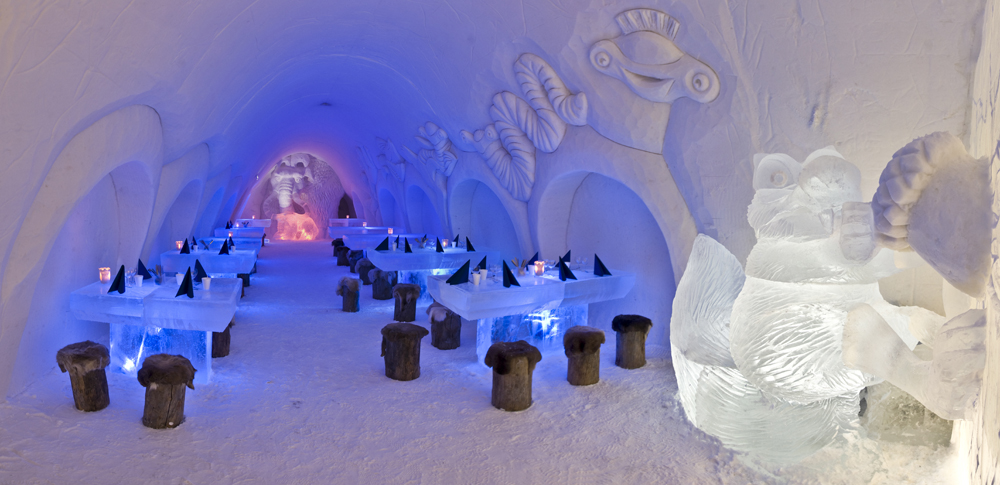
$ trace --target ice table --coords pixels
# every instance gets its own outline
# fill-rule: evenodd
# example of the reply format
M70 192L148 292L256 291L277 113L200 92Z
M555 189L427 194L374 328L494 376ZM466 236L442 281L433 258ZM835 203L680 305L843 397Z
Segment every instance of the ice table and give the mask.
M364 226L366 221L361 219L353 218L330 218L328 226L331 227L360 227Z
M179 286L175 283L158 286L149 281L142 287L127 288L125 294L107 293L108 284L94 283L71 293L70 306L75 318L110 323L112 368L134 376L146 356L160 353L179 354L189 359L197 370L195 382L207 383L211 376L211 352L212 332L223 332L233 318L240 298L242 281L234 278L212 278L211 290L203 290L200 283L195 284L194 298L175 297Z
M332 238L338 238L347 235L380 234L384 237L389 235L389 229L392 229L393 235L394 236L403 232L403 229L397 228L384 227L378 226L380 227L328 227L328 235Z
M479 285L468 283L450 285L445 282L450 275L430 276L427 280L427 290L431 297L464 318L477 321L477 355L481 363L489 347L495 342L525 340L543 351L558 349L562 347L562 337L567 329L576 325L587 325L589 303L612 300L624 297L635 284L635 274L611 270L612 275L599 277L589 271L574 270L577 280L559 281L557 270L551 270L540 276L526 275L517 277L520 287L503 288L501 275L493 275Z
M408 238L412 246L415 240L424 235L410 234L394 234L390 236L387 234L354 234L352 235L346 235L342 236L345 245L352 249L374 250L386 237L390 237L390 243L395 241L396 236L400 237L400 245L404 246L404 238Z
M217 251L193 251L189 254L182 254L177 250L168 251L161 254L160 260L164 273L185 272L189 267L194 271L196 259L200 261L206 272L210 275L222 275L226 276L251 273L256 262L257 256L256 250L246 249L236 249L230 251L230 255L219 255Z
M387 251L367 250L367 257L376 267L384 271L399 271L398 283L414 283L421 287L421 299L428 301L429 297L427 290L427 281L430 276L451 273L466 262L471 260L470 267L474 268L485 256L489 265L500 264L499 253L489 250L480 250L468 252L463 248L447 247L444 252L440 253L433 248L412 248L412 253L405 253L404 248L400 247L393 251ZM393 237L389 242L395 242ZM404 244L401 238L400 245Z
M247 223L246 227L253 227L266 228L270 227L272 222L271 219L237 219L236 222L239 227L244 227L244 223Z
M263 242L261 238L233 237L233 241L237 249L250 249L259 252L262 247ZM217 253L221 248L223 242L228 240L228 238L220 237L212 237L210 238L202 238L198 239L199 242L209 244L210 249L215 251Z
M214 231L214 237L246 237L248 238L255 237L259 239L265 235L264 228L262 227L234 227L230 229L220 228L216 228Z

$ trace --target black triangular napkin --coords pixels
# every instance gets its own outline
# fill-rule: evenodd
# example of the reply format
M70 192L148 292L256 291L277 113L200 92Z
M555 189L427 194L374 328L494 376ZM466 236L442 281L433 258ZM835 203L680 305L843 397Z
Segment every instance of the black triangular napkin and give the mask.
M528 267L532 266L538 259L539 257L539 253L537 252L527 261L526 266Z
M570 263L571 261L571 250L568 250L567 252L561 259L567 263Z
M232 228L232 226L231 222L227 222L225 229L227 229L227 230Z
M395 248L399 249L399 240L400 236L397 235L397 236L394 241Z
M453 242L454 242L454 246L457 248L459 245L459 236L457 233L456 236Z
M235 244L231 236L230 236L227 241L228 245L229 243L230 248L234 248L235 246Z
M450 277L448 278L447 283L453 285L467 283L469 279L469 268L472 260L468 260L464 265Z
M412 250L408 242L408 238L404 238L404 252L407 253L412 253Z
M468 237L466 237L466 244L467 252L473 252L476 250L475 249Z
M511 286L520 286L519 282L518 282L508 266L504 260L503 265L503 287L508 288Z
M137 274L141 275L145 279L151 279L152 277L148 270L139 258L137 268Z
M566 281L567 279L571 279L575 280L577 279L569 268L564 260L560 258L558 263L559 271L559 277L561 281Z
M200 261L196 259L195 268L195 274L194 279L198 282L202 282L202 278L208 277L206 272Z
M116 291L120 294L124 294L126 290L125 275L125 269L124 265L122 265L108 291L110 293Z
M180 250L180 254L190 254L190 248L188 244L188 241L185 239L182 246Z
M481 269L487 269L487 258L485 255L477 267Z
M193 287L191 271L190 266L186 272L185 276L175 296L175 298L186 294L189 298L193 298Z
M441 244L441 242L439 238L436 238L436 251L439 252L444 252L444 250Z
M227 243L223 243L223 244L218 254L221 255L228 255L230 254L229 247Z
M594 268L594 272L595 276L608 276L612 275L597 255L595 254Z
M387 237L374 249L377 251L388 251L389 249L389 237Z

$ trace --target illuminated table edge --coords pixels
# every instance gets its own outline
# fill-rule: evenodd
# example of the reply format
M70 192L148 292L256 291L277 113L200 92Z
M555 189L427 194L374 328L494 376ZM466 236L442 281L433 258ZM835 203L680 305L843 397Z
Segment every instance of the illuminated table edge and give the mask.
M447 248L444 253L439 253L432 249L426 248L414 249L412 253L405 253L404 249L399 248L394 251L380 251L372 249L368 250L367 258L378 268L384 271L428 271L440 269L449 269L454 270L459 268L464 264L466 259L470 261L470 269L474 268L485 255L487 262L494 261L499 261L499 252L493 250L487 249L468 252L463 250L457 251L449 251ZM396 254L404 255L408 254L416 256L424 256L441 255L450 259L456 258L461 260L458 265L448 266L433 266L429 267L421 266L408 266L404 267L397 265L390 265L385 259L382 266L377 261L384 255L398 255ZM459 255L466 254L471 255L467 258L464 258Z

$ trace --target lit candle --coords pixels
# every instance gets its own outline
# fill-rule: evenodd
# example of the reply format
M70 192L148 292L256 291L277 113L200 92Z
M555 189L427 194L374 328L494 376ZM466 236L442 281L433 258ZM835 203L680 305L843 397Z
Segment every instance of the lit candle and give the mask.
M535 274L536 276L540 276L544 274L544 261L535 261L534 264L534 268Z
M233 232L231 231L229 231L228 234L229 237L232 237L233 236Z
M109 283L111 279L110 267L99 267L99 281L102 283Z
M183 243L183 241L176 241L176 246L178 250L182 249Z
M349 219L351 217L348 215L346 215L346 219Z
M447 248L449 244L450 241L446 239L447 240L442 241L442 244L443 248Z
M388 228L388 234L391 235L393 234L393 228L389 227L391 228Z
M251 215L253 216L250 218L255 219L255 215Z
M367 224L366 221L364 222L362 222L362 227L366 227Z

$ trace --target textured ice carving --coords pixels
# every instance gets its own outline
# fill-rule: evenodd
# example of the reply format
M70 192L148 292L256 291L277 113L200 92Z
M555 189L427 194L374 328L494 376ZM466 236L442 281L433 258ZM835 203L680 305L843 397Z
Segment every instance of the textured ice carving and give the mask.
M522 54L514 64L515 76L527 101L512 93L504 91L495 95L490 110L490 115L494 123L472 133L464 130L460 133L464 141L472 145L484 158L501 183L517 200L527 201L530 197L534 181L536 148L548 153L554 151L560 144L565 134L567 124L581 126L586 124L588 107L585 93L572 94L549 64L535 54Z
M892 249L903 250L912 248L954 286L972 296L979 296L983 291L991 264L989 244L992 219L988 164L985 159L976 159L969 155L961 141L951 134L939 132L916 139L897 152L881 174L879 187L872 201L872 206L880 243Z
M452 143L445 131L433 123L428 121L419 130L420 135L415 138L425 148L416 153L404 146L413 157L424 163L431 163L435 171L446 177L450 177L457 162L457 155L454 151Z
M395 177L397 181L402 182L405 177L405 161L400 155L390 139L375 138L380 149L380 153L377 157L378 162L383 166L387 168L390 173Z

